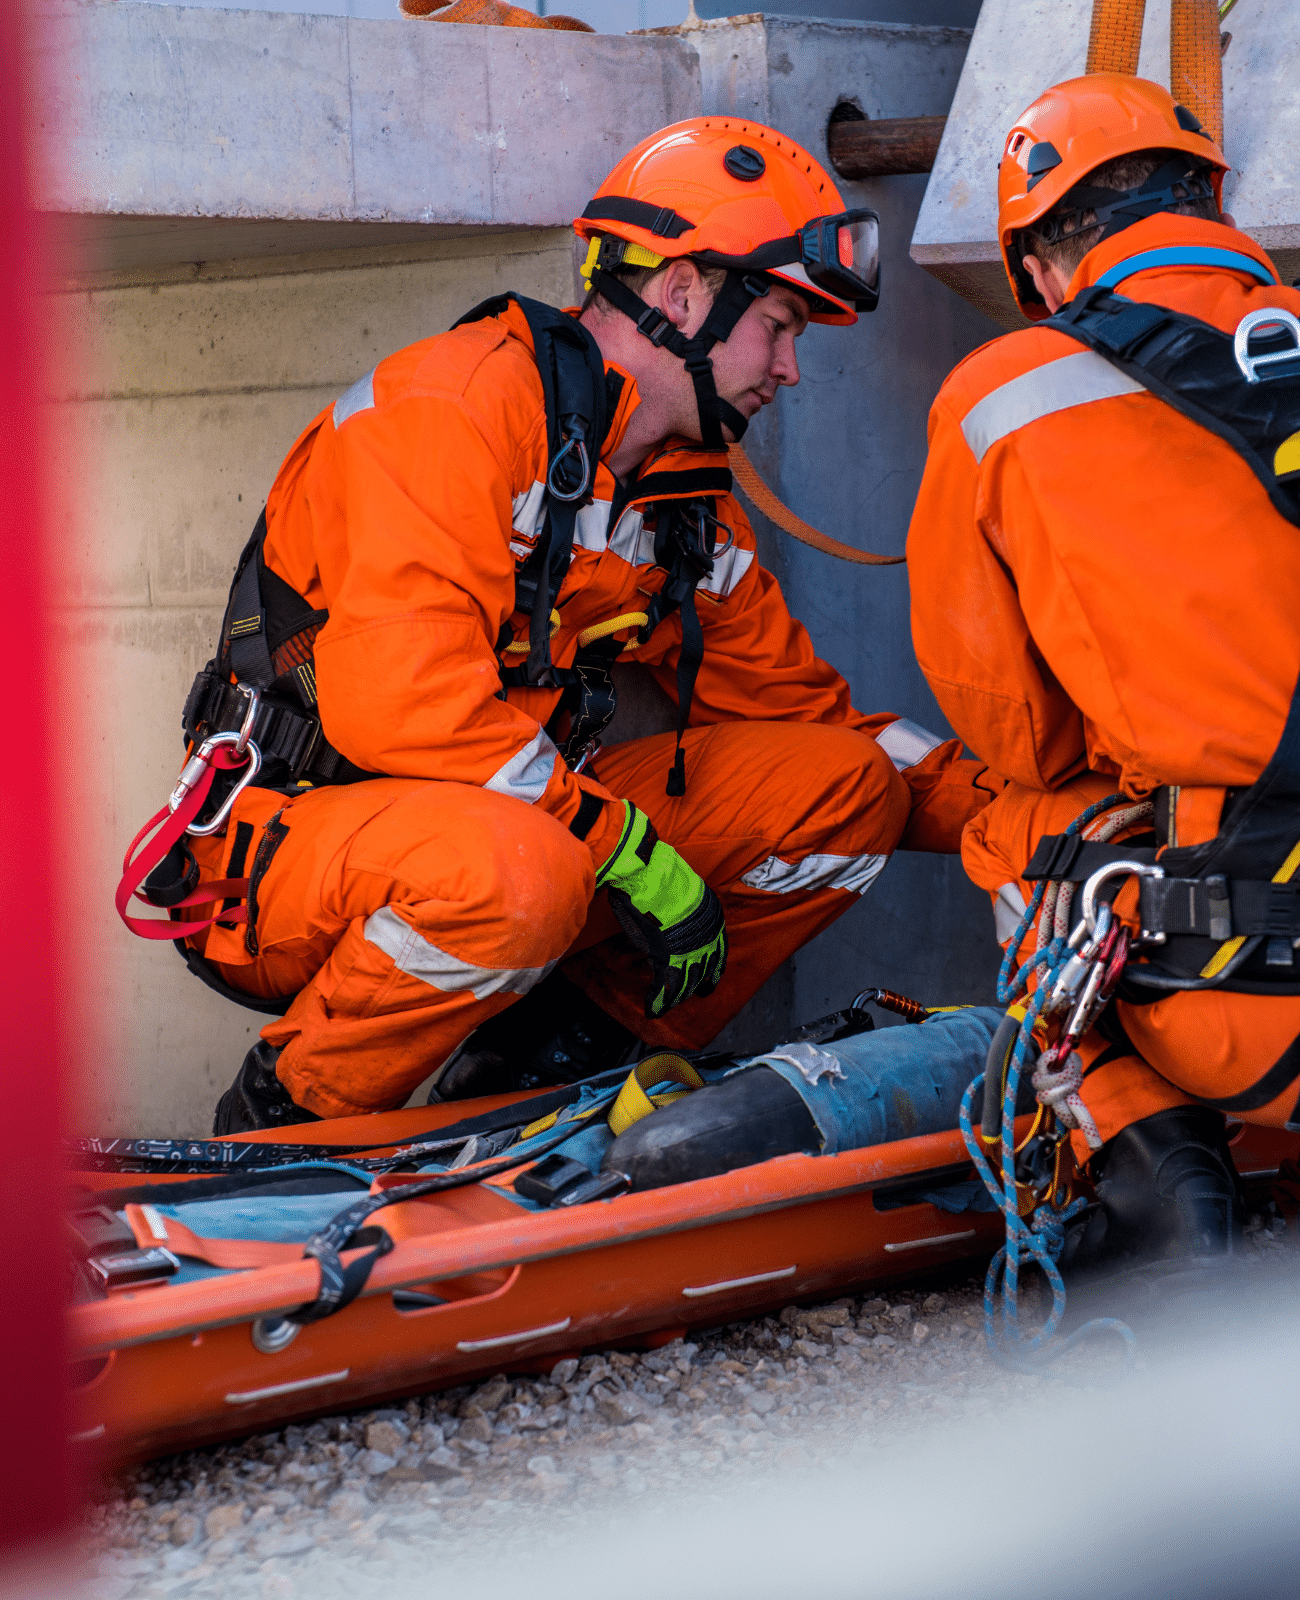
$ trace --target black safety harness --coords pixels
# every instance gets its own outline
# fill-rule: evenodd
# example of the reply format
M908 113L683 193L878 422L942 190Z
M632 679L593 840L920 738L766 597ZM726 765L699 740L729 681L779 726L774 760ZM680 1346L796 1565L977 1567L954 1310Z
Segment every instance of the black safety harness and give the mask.
M1173 991L1216 988L1245 993L1300 994L1300 686L1297 682L1280 742L1260 778L1246 790L1229 791L1219 833L1204 844L1177 848L1174 822L1179 792L1165 787L1155 793L1155 843L1098 844L1059 834L1041 838L1023 877L1083 883L1101 868L1131 861L1140 865L1139 905L1144 958L1127 966L1120 997L1147 1004ZM1300 471L1277 472L1278 449L1300 432L1300 324L1288 311L1262 310L1248 314L1233 336L1168 308L1131 301L1112 292L1102 280L1042 324L1084 344L1186 416L1231 445L1251 467L1280 515L1300 529ZM1138 256L1106 276L1128 274L1148 257ZM1230 252L1201 250L1197 257L1230 256ZM1253 258L1234 257L1261 274ZM1198 259L1193 265L1229 265Z
M524 666L501 666L501 699L512 688L559 689L562 696L546 729L571 767L580 769L616 710L616 693L610 669L623 644L606 638L580 650L570 668L557 667L551 659L549 617L571 562L578 511L592 500L596 469L623 379L606 368L597 344L575 318L534 300L508 293L486 301L453 324L457 327L498 315L513 301L527 319L544 394L548 459L544 521L536 545L516 570L515 610L529 616L529 654ZM309 787L354 783L378 776L353 764L330 744L322 728L317 701L314 642L330 613L310 605L265 563L266 515L263 510L236 566L215 657L197 674L181 714L186 746L238 732L262 754L257 786L291 795ZM637 642L644 643L667 616L681 611L683 638L678 667L678 745L668 793L685 792L681 744L704 647L693 591L712 575L717 533L716 498L731 490L731 474L724 466L649 473L618 496L610 517L615 521L634 495L655 527L655 561L667 574L662 590L650 600ZM199 870L192 852L182 839L145 881L144 894L155 906L175 907L199 885ZM219 994L257 1011L283 1015L293 997L255 997L229 986L203 957L182 939L175 943L192 971ZM246 944L256 954L256 890L288 828L277 814L268 825L250 868ZM254 836L251 824L237 823L228 875L242 877ZM196 821L205 822L227 801L238 776L220 772ZM571 828L583 838L601 809L594 797L585 797ZM499 652L514 638L508 622L496 644Z

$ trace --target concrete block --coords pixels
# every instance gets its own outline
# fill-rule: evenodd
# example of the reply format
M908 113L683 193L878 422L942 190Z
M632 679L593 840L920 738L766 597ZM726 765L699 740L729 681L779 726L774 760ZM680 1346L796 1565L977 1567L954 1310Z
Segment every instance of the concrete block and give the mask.
M1006 134L1021 111L1047 86L1084 73L1092 0L984 0L912 241L912 258L1005 327L1024 326L1006 281L996 237L996 172ZM1234 37L1223 62L1225 153L1234 168L1225 181L1225 204L1241 227L1270 252L1285 282L1300 274L1300 194L1295 181L1296 151L1300 146L1300 99L1294 91L1294 63L1300 53L1300 8L1242 4L1233 10L1225 25ZM1169 11L1167 0L1150 0L1138 69L1142 76L1169 84Z
M250 224L265 225L259 248L284 250L286 225L306 225L319 234L288 248L338 248L338 226L565 226L584 206L615 160L646 134L698 109L698 64L690 45L676 37L629 37L156 5L45 3L33 34L40 109L35 190L43 210L97 220L63 232L65 249L125 250L137 263L153 248L175 261L181 218L197 242L191 260L230 256L248 246ZM237 225L227 242L213 218Z

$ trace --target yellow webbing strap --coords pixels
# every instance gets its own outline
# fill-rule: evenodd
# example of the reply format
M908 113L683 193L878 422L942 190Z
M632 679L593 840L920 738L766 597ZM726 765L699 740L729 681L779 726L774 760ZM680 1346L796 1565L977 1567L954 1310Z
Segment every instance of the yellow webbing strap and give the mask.
M729 463L735 482L760 512L789 535L817 550L857 564L885 565L905 563L905 556L882 556L859 550L822 533L804 521L786 507L760 476L739 444L731 444L729 448Z
M1211 978L1217 975L1240 948L1246 936L1242 935L1230 939L1222 945L1200 973L1202 978ZM1290 882L1300 864L1300 840L1295 845L1271 881L1281 885Z
M608 1125L616 1137L652 1112L656 1107L681 1097L683 1093L703 1087L705 1081L683 1057L670 1052L663 1052L647 1058L638 1064L629 1076L609 1113ZM649 1086L667 1080L684 1085L682 1092L651 1096L647 1092Z

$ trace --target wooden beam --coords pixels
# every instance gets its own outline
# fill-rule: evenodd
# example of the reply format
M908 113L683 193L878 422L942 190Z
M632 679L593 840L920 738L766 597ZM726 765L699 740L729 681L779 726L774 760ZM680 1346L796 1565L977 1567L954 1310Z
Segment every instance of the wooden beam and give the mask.
M841 177L852 179L931 172L946 122L945 115L915 118L832 121L827 133L832 166Z

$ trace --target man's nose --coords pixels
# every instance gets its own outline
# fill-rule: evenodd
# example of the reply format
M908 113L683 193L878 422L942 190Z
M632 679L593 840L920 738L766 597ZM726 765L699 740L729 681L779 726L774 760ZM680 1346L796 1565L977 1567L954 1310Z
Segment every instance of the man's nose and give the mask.
M800 373L793 339L783 342L778 348L777 357L772 369L772 375L780 384L792 386L800 382Z

